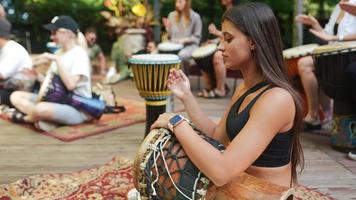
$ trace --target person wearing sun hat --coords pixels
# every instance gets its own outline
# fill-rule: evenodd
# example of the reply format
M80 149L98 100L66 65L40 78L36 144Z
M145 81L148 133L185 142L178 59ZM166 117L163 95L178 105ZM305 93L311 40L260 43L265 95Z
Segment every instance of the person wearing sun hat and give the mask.
M69 16L65 15L53 17L50 23L44 25L43 27L51 32L51 39L61 48L53 54L49 53L44 53L34 60L46 60L51 61L51 65L47 73L53 72L59 75L67 90L83 97L91 98L91 91L90 66L89 57L85 49L80 46L77 41L77 35L79 32L79 26L75 20ZM18 91L13 93L11 96L11 102L23 115L20 121L35 123L36 127L42 130L48 131L60 124L69 125L79 124L92 119L91 117L84 113L69 105L49 102L36 102L37 95L32 93Z
M5 17L0 17L0 104L4 104L11 107L10 96L13 91L18 90L29 90L32 88L33 82L28 79L23 72L23 70L32 68L32 61L28 53L25 48L16 42L10 39L11 37L11 25Z

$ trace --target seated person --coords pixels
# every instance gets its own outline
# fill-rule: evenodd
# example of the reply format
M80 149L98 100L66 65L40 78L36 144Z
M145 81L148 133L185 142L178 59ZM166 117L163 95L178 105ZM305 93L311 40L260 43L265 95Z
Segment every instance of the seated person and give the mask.
M10 39L11 28L11 24L4 18L0 18L0 104L4 104L11 107L10 98L10 94L16 90L21 90L30 91L34 82L22 72L27 69L32 69L32 61L28 53L25 48L16 42Z
M216 51L214 54L213 59L213 63L215 79L215 83L213 83L208 73L203 70L201 70L204 81L205 79L206 85L206 89L203 89L200 93L199 91L198 96L203 97L209 98L222 97L226 96L229 92L225 82L226 76L226 69L223 62L223 58L221 52L222 51ZM209 43L213 42L218 44L220 40L221 37L223 37L222 32L217 29L215 25L215 24L211 23L208 28L210 34L211 34L217 38L209 41L207 42ZM225 10L227 10L238 4L239 1L235 0L221 0L221 4L225 7ZM214 85L217 87L213 88L213 86Z
M85 36L88 46L88 51L93 71L97 72L101 75L105 75L106 73L106 59L104 54L100 46L96 43L97 37L97 33L95 29L93 28L88 28L85 32Z
M201 38L202 27L202 23L200 15L191 9L191 0L175 0L175 11L170 12L167 18L163 18L163 23L168 34L168 37L171 42L179 43L185 46L179 51L178 55L182 61L182 68L185 73L189 73L190 59L194 50L198 48Z
M81 96L91 98L90 64L88 54L82 47L77 44L77 34L79 31L79 26L71 17L62 15L54 18L49 24L44 25L44 28L51 31L51 39L62 47L55 54L45 53L40 55L38 59L46 59L52 62L48 73L55 71L59 76L67 89ZM20 121L31 123L35 123L36 127L44 131L48 131L56 127L57 124L73 125L82 123L91 119L91 117L84 113L69 105L49 102L37 102L37 95L33 93L17 91L11 95L11 102L23 115L17 119Z
M329 42L334 41L342 41L350 39L349 37L356 33L356 17L342 11L340 11L339 5L336 5L327 25L323 29L319 23L314 17L305 15L300 15L296 17L296 21L305 25L311 26L310 32L320 38L325 40ZM318 83L316 77L314 73L314 65L313 60L311 56L307 56L302 58L298 62L298 72L300 76L301 80L306 96L307 100L308 110L307 114L304 119L304 127L305 131L319 129L321 128L321 124L318 113L318 107L319 103L318 94ZM350 0L349 2L355 4L356 0ZM336 33L332 32L337 29ZM337 28L333 29L337 26Z
M137 54L158 54L158 50L155 42L152 40L153 41L149 41L146 46L146 49L145 50L141 50L136 53Z

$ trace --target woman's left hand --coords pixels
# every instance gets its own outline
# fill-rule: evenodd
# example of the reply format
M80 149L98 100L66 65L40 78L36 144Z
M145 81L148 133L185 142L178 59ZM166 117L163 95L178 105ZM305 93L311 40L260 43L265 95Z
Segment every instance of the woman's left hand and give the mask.
M168 129L168 125L169 119L175 115L174 113L164 113L160 115L159 115L158 119L152 124L150 130L157 128L164 128Z
M54 61L58 59L58 56L54 54L49 53L45 52L47 53L44 53L38 56L36 59L40 60L41 59L47 59L53 61Z
M338 37L333 35L330 35L324 32L315 30L316 29L310 29L310 32L321 39L325 40L326 41L334 41L338 40Z

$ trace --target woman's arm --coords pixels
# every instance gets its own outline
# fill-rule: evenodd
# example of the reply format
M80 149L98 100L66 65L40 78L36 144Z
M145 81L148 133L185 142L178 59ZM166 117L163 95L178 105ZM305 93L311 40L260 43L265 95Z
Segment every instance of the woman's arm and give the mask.
M50 60L56 63L58 71L58 73L61 78L61 79L68 90L71 91L75 89L77 85L80 80L81 76L79 75L71 75L70 72L65 69L61 60L60 61L60 57L54 54L46 53L44 53L38 57L43 58L45 58Z
M174 132L187 154L194 164L210 179L218 186L222 186L230 181L246 170L259 157L269 144L275 135L279 132L285 131L292 127L295 113L294 102L290 94L284 90L278 88L274 88L262 95L251 110L249 119L244 127L232 141L223 153L220 152L202 139L196 134L192 134L190 126L186 122L182 122L174 128Z

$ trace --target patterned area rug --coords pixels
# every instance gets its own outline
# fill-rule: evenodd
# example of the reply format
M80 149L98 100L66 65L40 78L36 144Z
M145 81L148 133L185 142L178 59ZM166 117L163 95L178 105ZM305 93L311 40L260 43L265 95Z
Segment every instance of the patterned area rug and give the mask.
M22 179L14 183L0 186L0 200L15 200L19 199L28 200L85 200L89 199L96 200L108 200L125 199L128 191L133 188L132 166L132 162L122 157L115 157L108 163L100 167L81 171L69 174L59 174L37 175Z
M51 136L66 142L98 134L103 133L119 128L131 125L136 123L145 122L145 105L143 101L141 102L119 98L118 103L120 105L125 105L126 111L121 113L115 114L104 114L99 121L73 126L63 126L49 132L44 132L43 134Z
M104 114L99 121L96 121L73 126L61 126L49 132L38 132L58 139L62 141L69 142L74 140L83 138L94 135L103 133L119 128L131 125L136 123L145 122L145 104L142 100L142 102L120 98L118 101L118 105L125 105L126 111L121 113L113 114ZM26 124L22 124L25 126L37 131L33 126ZM4 119L7 118L3 116L0 118Z
M110 162L100 167L90 169L68 174L52 174L31 176L7 185L0 185L0 200L15 200L19 199L26 200L85 200L89 199L96 200L117 200L126 199L127 192L133 188L133 173L132 162L125 158L117 156L113 158ZM333 200L333 198L327 196L303 186L297 186L296 191L295 200Z

